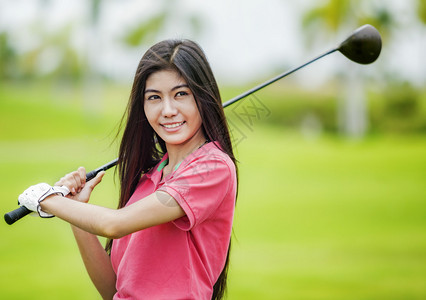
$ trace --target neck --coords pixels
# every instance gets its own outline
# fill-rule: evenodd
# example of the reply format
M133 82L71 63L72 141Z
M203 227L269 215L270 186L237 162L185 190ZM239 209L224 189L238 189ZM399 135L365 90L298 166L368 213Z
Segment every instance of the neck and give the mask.
M206 141L204 134L198 137L194 137L182 144L177 145L171 144L166 144L169 162L167 168L171 171L177 165L183 161L187 156L202 146Z

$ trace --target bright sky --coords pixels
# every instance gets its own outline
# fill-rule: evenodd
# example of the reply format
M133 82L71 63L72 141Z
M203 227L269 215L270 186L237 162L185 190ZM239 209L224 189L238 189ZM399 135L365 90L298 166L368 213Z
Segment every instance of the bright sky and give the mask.
M258 0L218 0L214 1L180 0L173 9L175 13L167 29L158 36L158 40L171 37L196 39L204 49L218 78L219 83L238 83L267 78L301 64L338 44L341 40L324 40L323 44L308 50L300 35L301 12L307 7L320 2L312 0L289 1L275 0L262 1ZM25 50L43 42L37 31L36 21L44 22L52 32L69 23L73 23L77 29L69 42L76 47L84 50L91 55L93 63L109 73L126 81L131 81L135 69L140 58L148 46L142 46L138 49L128 50L118 42L119 38L141 20L159 11L162 1L150 0L105 0L99 30L94 32L88 31L87 10L87 0L66 1L62 0L39 1L33 0L0 0L0 31L7 30L12 33L13 40ZM413 0L401 1L389 1L400 17L397 39L391 45L385 41L381 57L374 66L374 70L386 68L421 85L426 83L426 64L422 54L426 52L426 29L413 26L412 15L414 13ZM309 70L294 75L301 82L312 84L324 81L331 70L339 68L346 59L337 54L309 66ZM204 24L202 35L195 35L188 25L188 16L201 14ZM40 64L47 72L61 56L51 49L42 58ZM44 9L41 3L47 3Z

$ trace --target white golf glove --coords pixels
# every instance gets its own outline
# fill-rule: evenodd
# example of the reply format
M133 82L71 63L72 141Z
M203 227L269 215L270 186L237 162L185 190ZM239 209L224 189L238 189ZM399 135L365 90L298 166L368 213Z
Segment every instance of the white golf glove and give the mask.
M53 186L53 187L46 183L41 183L31 186L22 193L18 198L18 202L20 206L24 206L28 209L39 214L40 217L45 218L54 217L54 215L45 212L41 210L40 203L42 201L49 196L53 194L57 194L65 196L71 191L65 186Z

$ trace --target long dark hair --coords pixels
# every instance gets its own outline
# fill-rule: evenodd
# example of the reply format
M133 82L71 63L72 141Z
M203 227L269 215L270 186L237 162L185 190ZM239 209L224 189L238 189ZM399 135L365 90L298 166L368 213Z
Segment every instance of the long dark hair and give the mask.
M202 129L205 136L208 140L218 142L221 148L232 160L236 164L227 123L223 109L219 90L211 68L204 53L198 44L189 40L165 40L154 45L144 54L137 68L129 101L126 112L122 119L121 124L126 123L123 134L119 151L118 168L120 183L120 199L118 208L124 207L136 188L141 176L157 164L166 151L165 142L157 135L148 122L144 110L144 94L147 77L160 70L173 70L177 72L184 78L193 94L202 120ZM229 263L230 244L224 268L214 286L212 299L222 299L226 289L227 272ZM106 250L110 251L112 244L112 239L107 242Z

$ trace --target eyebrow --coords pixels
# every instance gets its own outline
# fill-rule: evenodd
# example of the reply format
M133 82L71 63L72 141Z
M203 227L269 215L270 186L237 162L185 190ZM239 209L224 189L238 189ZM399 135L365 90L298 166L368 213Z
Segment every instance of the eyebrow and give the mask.
M183 84L176 86L171 89L171 91L172 91L185 87L185 88L189 88L190 87L186 84ZM146 89L144 93L150 93L148 92L156 93L160 93L160 91L155 89Z

